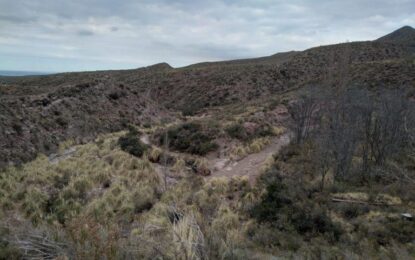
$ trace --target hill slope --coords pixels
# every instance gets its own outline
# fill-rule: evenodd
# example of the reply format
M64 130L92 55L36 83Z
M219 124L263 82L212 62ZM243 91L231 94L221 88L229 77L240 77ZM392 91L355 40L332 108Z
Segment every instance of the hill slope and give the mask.
M405 26L393 32L378 39L377 40L377 41L384 42L388 42L393 43L410 45L414 46L415 42L415 29L409 26Z
M413 29L405 27L376 41L346 43L313 48L305 51L284 53L262 58L197 64L181 68L172 68L166 63L132 70L65 73L43 76L13 77L0 77L0 164L26 161L34 158L38 152L49 154L56 150L58 143L69 138L74 138L79 141L93 137L101 133L111 132L125 128L128 124L153 123L164 118L171 118L170 112L181 111L192 114L207 108L233 104L242 104L249 101L265 99L314 85L334 87L357 86L375 89L382 88L404 88L407 92L415 87L415 70L413 40L410 35Z

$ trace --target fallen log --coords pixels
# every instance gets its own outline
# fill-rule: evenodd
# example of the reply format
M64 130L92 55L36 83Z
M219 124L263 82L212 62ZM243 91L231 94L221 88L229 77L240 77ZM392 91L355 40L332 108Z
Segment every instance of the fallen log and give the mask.
M374 202L370 202L355 200L340 199L336 198L332 198L332 201L335 202L344 202L349 203L366 204L382 206L386 206L389 204L384 203Z

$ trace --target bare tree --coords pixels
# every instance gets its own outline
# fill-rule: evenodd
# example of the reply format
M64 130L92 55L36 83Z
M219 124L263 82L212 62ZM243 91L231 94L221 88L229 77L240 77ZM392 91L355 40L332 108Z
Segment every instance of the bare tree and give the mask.
M316 171L320 174L321 178L320 185L321 192L325 189L326 177L333 163L333 159L332 153L330 147L329 139L322 135L318 135L318 136L315 141L315 148L314 148L312 157L314 162L315 162Z
M354 101L357 95L354 91L348 91L331 96L331 102L327 102L328 104L326 110L325 110L323 130L321 132L327 139L328 148L333 159L333 166L335 178L344 178L349 173L353 156L356 149L358 138L358 122L356 114L356 107Z
M364 90L352 89L332 95L330 101L326 101L326 107L323 121L318 142L321 150L325 143L333 159L332 160L335 178L346 178L351 171L353 156L360 155L362 160L361 167L361 176L363 181L368 181L368 176L374 171L374 167L377 167L377 173L383 173L386 171L380 169L388 159L408 148L411 139L410 134L413 130L413 126L406 127L412 124L413 111L410 107L406 98L396 91L383 91L377 95Z
M361 154L362 162L361 177L363 181L367 181L367 175L370 171L371 159L371 147L370 143L372 132L372 127L375 110L374 104L372 100L367 93L362 93L362 102L359 108L360 124L360 131Z
M164 142L163 160L163 169L164 185L164 189L166 192L167 188L167 184L168 170L167 159L169 146L168 131L168 130L165 131Z
M302 144L309 136L311 131L315 125L318 118L317 114L318 112L318 107L319 103L317 97L311 94L305 94L299 99L292 102L289 107L289 110L292 120L291 128L295 136L294 137L295 143Z
M404 120L404 128L405 134L408 138L407 143L408 141L409 153L413 156L415 156L415 103L414 101L410 101L409 103L408 101L408 113L405 115Z
M373 121L371 147L374 160L376 165L382 165L386 159L398 152L404 148L407 137L405 129L405 119L408 112L408 108L406 100L399 93L391 92L383 95L380 99L378 109Z
M407 120L412 117L413 111L410 107L408 101L400 93L393 91L384 91L377 99L373 98L367 100L361 110L362 124L362 141L362 168L363 172L370 172L372 165L378 167L382 167L387 160L410 146L411 142L411 131L408 131L407 124Z

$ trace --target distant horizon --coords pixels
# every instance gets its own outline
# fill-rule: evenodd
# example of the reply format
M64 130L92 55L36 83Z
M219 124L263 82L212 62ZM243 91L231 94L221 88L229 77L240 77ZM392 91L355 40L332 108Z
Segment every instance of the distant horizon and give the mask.
M157 62L155 63L147 64L140 66L125 68L114 68L116 67L97 69L75 70L53 71L30 70L24 69L25 70L2 69L0 67L0 76L34 76L56 74L62 73L83 72L87 72L117 70L130 70L142 68L158 64L164 63L168 64L174 68L179 68L189 66L196 64L208 62L223 62L235 60L239 60L260 58L267 57L278 54L288 52L296 51L300 52L312 48L320 46L326 46L335 44L339 44L349 42L361 42L359 41L348 41L344 42L340 42L322 45L311 46L305 49L301 50L293 50L278 52L276 52L266 55L251 57L239 57L231 59L208 60L198 61L193 63L187 64L180 66L173 66L169 63L164 61ZM379 38L387 35L400 29L405 27L409 27L413 29L413 27L409 25L405 25L392 31L379 36L378 38L373 39L361 40L364 41L373 41Z
M33 76L55 74L61 73L82 72L106 71L109 70L129 70L142 68L153 65L162 63L166 63L175 68L179 68L188 66L200 63L209 62L224 62L234 60L252 59L266 57L281 53L296 51L304 51L308 49L320 46L324 46L343 43L350 42L371 41L388 34L400 28L400 27L388 32L384 32L386 34L380 35L376 38L372 39L350 40L348 39L344 41L334 42L326 44L321 44L317 45L309 46L303 49L296 49L280 51L275 52L267 54L256 56L250 56L244 57L244 56L225 59L205 60L199 60L191 63L175 66L168 62L164 61L160 61L156 62L133 67L109 67L101 68L77 69L73 69L57 71L48 71L32 69L2 69L0 63L0 76ZM409 26L407 25L403 25L402 27ZM25 72L27 74L21 74ZM1 52L0 57L1 59ZM1 22L1 16L0 19Z
M322 45L310 46L304 49L300 50L291 50L271 53L267 55L258 56L250 57L238 57L231 59L206 60L203 60L192 63L181 65L183 66L173 66L169 63L164 61L157 62L140 66L124 68L116 68L116 67L97 69L75 70L53 71L30 70L26 69L0 69L0 76L37 76L55 74L63 73L82 72L106 71L109 70L130 70L142 68L162 63L166 63L175 68L179 68L189 66L196 64L208 62L223 62L235 60L239 60L260 58L267 57L278 54L287 52L298 51L304 51L308 49L320 46L324 46L349 42L359 42L357 41L346 41L344 42L338 42ZM374 39L362 40L363 41L370 41L375 40L378 38ZM383 34L378 37L384 36ZM385 34L391 33L392 31Z
M0 76L33 76L44 75L60 73L62 72L54 72L48 71L50 72L42 71L37 71L19 70L0 70Z
M26 0L12 1L0 0L0 70L19 71L57 71L62 72L130 69L143 67L162 62L168 63L174 67L181 67L200 62L230 60L266 56L274 53L295 50L304 50L312 47L351 41L363 41L376 39L405 25L415 26L415 1L404 0L388 1L358 0L342 1L320 0L316 1L306 0L285 1L265 0L215 0L211 1L191 0L145 0L137 2L132 0L118 1L75 0L71 1L40 0Z

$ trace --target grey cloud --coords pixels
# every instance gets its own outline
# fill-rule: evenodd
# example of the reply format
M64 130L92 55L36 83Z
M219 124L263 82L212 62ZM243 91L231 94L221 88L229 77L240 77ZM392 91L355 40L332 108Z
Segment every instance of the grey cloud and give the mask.
M0 0L0 58L5 57L10 60L12 53L23 53L37 55L52 55L63 60L69 57L78 61L84 60L84 64L100 67L104 63L124 67L135 67L163 61L179 66L201 61L252 57L271 54L281 51L305 49L316 45L334 43L349 40L368 40L376 38L406 24L415 26L415 0L353 0L345 1L323 0L213 0L209 1L195 0L125 0L121 1L105 0ZM70 67L66 59L63 63L71 70L77 69ZM22 69L32 69L22 63ZM57 46L52 51L50 46Z
M15 15L5 14L1 14L0 12L0 21L17 24L21 24L28 23L36 21L36 18L32 17L22 17Z
M79 30L77 33L78 35L83 36L91 36L95 34L91 31L87 30Z

